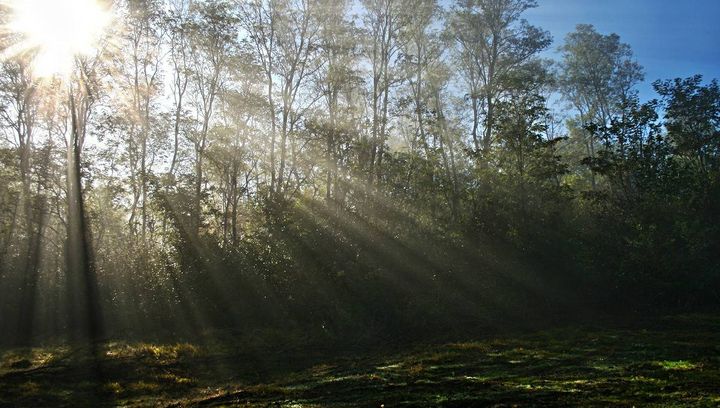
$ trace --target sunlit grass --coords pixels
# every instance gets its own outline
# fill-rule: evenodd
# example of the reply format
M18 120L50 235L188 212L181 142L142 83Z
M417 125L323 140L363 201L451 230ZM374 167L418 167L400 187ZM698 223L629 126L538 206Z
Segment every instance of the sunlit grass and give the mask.
M681 371L692 370L696 369L700 367L700 365L687 361L683 360L673 361L669 361L659 361L655 363L666 370L672 370Z
M40 348L36 348L17 350L11 350L0 354L0 373L7 370L18 370L38 368L49 365L65 355L69 352L69 348L65 347L53 347Z
M515 336L509 335L444 344L409 344L393 353L383 351L356 353L335 357L309 348L291 355L277 354L270 345L263 349L253 344L251 359L237 339L233 347L187 343L110 343L104 346L101 361L105 375L99 385L77 377L74 370L87 365L86 357L53 349L10 351L3 354L3 368L26 358L33 366L55 370L50 377L19 369L5 368L6 375L0 375L0 387L10 392L0 396L0 405L11 399L35 406L66 405L88 398L98 398L115 405L149 404L186 406L195 404L265 406L277 403L287 406L364 406L369 404L433 406L445 404L458 406L504 404L508 405L621 406L656 404L687 406L712 406L720 400L716 386L720 380L720 361L712 352L720 340L720 333L703 323L691 330L693 322L688 320L678 330L560 329ZM307 363L290 368L293 359L305 359Z
M104 385L104 391L109 392L115 394L120 394L123 392L123 388L121 384L118 382L111 382Z
M183 357L193 357L199 355L201 351L199 347L188 343L180 343L167 345L146 343L127 344L121 343L109 343L105 354L109 359L118 358L152 358L161 361L176 360Z

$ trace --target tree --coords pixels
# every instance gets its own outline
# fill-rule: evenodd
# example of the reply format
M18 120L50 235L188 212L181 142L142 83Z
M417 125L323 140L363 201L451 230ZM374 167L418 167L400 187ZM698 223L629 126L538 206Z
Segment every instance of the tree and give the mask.
M242 29L247 35L246 41L253 51L254 57L262 69L266 87L267 114L269 122L269 131L270 141L267 166L270 174L270 180L268 194L274 194L276 184L277 172L276 160L277 126L275 95L275 81L274 76L276 71L277 35L278 14L275 0L255 0L242 3L239 10L239 22Z
M665 125L667 130L677 147L679 153L696 161L699 167L705 171L713 169L717 170L720 156L720 85L716 79L706 85L702 85L702 76L695 76L690 78L664 81L656 81L653 85L662 98L665 104Z
M234 247L238 242L240 236L238 226L241 201L243 197L250 197L252 175L258 171L258 164L261 160L263 144L256 136L259 132L257 121L264 116L265 106L262 93L257 84L262 82L262 69L255 62L250 51L242 48L239 54L233 57L230 67L232 85L228 84L220 95L218 115L219 123L212 129L213 143L209 148L208 158L215 176L211 182L216 183L220 198L222 215L220 220L223 244L227 246L229 242Z
M528 24L521 16L527 10L537 6L536 0L459 0L456 6L450 24L457 46L455 57L466 89L466 97L470 102L472 113L472 129L471 134L475 153L484 156L481 165L486 166L495 135L496 119L495 109L503 93L505 80L516 69L536 57L538 53L548 47L553 39L548 32ZM483 129L480 135L481 125Z
M92 237L83 189L82 156L93 110L99 99L99 85L97 67L100 59L76 58L76 72L68 86L68 113L70 125L66 141L67 151L67 201L68 209L67 224L68 234L66 259L69 288L68 293L71 306L71 320L76 336L94 343L102 339L104 332L102 314L95 261L93 256Z
M532 196L541 196L545 183L556 184L551 182L566 171L555 152L554 147L561 139L546 139L548 109L545 98L541 93L543 87L547 85L550 79L547 67L539 63L527 65L507 80L507 98L498 104L498 136L500 147L498 154L498 166L506 177L509 184L518 190L513 193L519 203L517 210L519 215L516 221L520 231L528 231L531 213L530 202Z
M42 236L44 227L43 204L41 194L43 176L38 175L35 162L37 122L39 104L36 85L33 80L30 66L24 61L5 61L2 65L0 80L0 117L4 126L11 130L13 139L16 144L16 155L21 185L18 207L22 209L23 216L24 234L18 237L23 242L22 257L19 268L22 272L21 297L21 309L31 317L19 320L18 335L17 340L21 343L31 340L38 278ZM16 220L8 232L7 242L11 241L15 232Z
M191 10L191 19L188 26L191 36L189 42L192 54L190 58L191 78L195 99L193 100L198 126L189 135L194 148L194 182L193 215L190 227L191 234L196 236L202 224L202 208L204 177L204 162L217 98L227 79L227 72L231 57L237 50L237 18L230 2L225 1L194 4Z
M149 215L148 211L149 203L148 194L150 173L156 153L153 149L153 132L160 117L157 107L162 88L161 75L165 27L161 24L163 17L160 4L154 1L129 0L126 6L127 31L124 38L128 52L122 68L128 84L123 84L121 92L130 96L127 106L119 110L120 121L127 122L127 141L131 186L133 195L128 224L135 233L139 226L142 248L146 247Z
M316 96L301 93L309 80L320 68L321 64L316 58L320 48L318 42L319 27L316 20L318 11L316 2L311 0L289 0L278 4L277 49L278 53L276 58L278 71L281 104L280 109L280 157L275 195L279 198L285 198L294 174L297 184L301 180L296 168L297 156L296 133L305 113L318 100ZM291 150L291 157L288 158L288 146ZM290 171L286 170L290 161Z
M169 178L174 178L179 159L180 139L180 134L183 129L185 102L185 98L188 88L190 73L190 60L188 55L189 41L189 5L186 0L173 0L171 9L164 24L168 33L168 52L172 68L173 123L173 152L168 171Z
M398 63L398 55L400 50L399 35L405 22L403 12L404 4L399 0L367 0L363 2L366 12L364 19L367 31L367 42L365 52L371 66L371 81L370 102L372 114L371 121L371 133L368 148L367 157L361 157L361 165L366 167L368 182L373 185L375 179L380 180L382 173L382 162L388 135L390 96L391 88L398 79L395 70Z
M324 104L323 108L314 120L314 131L324 139L325 197L327 202L339 202L342 188L339 178L341 174L343 146L348 144L348 111L352 109L352 95L361 85L356 67L358 56L358 51L355 39L359 33L347 19L349 5L347 1L323 0L318 4L320 28L318 35L318 42L320 49L319 59L322 67L316 77L316 87Z
M563 58L560 66L559 83L562 94L578 113L577 121L582 129L584 123L595 123L609 125L610 119L621 109L622 105L634 97L633 87L644 79L643 69L633 58L632 50L629 45L620 42L620 38L617 34L603 35L597 32L592 25L581 24L577 26L575 31L567 35L564 45L560 49ZM587 156L592 157L596 155L597 142L591 133L579 132L585 145ZM596 188L595 172L591 172L592 189Z
M408 2L408 8L414 11L407 16L407 23L401 31L401 42L403 75L407 78L415 124L414 138L411 142L411 148L423 147L427 148L428 142L426 132L425 117L428 111L432 109L429 102L432 92L427 90L429 78L437 70L444 69L443 62L443 50L445 45L433 25L437 20L437 15L441 10L435 1L420 1L418 2Z

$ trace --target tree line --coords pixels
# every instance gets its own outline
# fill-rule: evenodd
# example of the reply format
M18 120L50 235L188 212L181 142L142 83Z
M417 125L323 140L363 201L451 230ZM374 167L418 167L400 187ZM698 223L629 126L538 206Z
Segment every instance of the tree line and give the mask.
M216 328L310 327L323 333L399 331L521 316L529 310L565 311L574 303L639 310L717 306L719 298L720 86L697 77L654 81L657 98L641 104L635 86L645 79L643 69L621 38L582 24L555 45L550 34L522 18L535 0L458 0L449 5L432 0L207 0L122 0L114 4L116 22L96 55L78 57L72 78L38 78L33 74L32 51L2 62L0 73L0 299L0 330L5 341L30 342L34 339L190 333ZM3 48L18 40L3 34Z

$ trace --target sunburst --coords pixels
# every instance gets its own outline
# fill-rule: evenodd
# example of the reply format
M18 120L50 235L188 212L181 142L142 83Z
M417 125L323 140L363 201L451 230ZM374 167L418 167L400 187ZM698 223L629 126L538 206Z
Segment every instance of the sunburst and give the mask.
M11 58L21 55L32 55L30 66L35 76L40 77L67 76L72 72L75 57L92 54L97 48L111 20L111 16L109 3L99 0L0 0L9 10L9 17L3 31L17 36L17 40L3 51L3 58Z

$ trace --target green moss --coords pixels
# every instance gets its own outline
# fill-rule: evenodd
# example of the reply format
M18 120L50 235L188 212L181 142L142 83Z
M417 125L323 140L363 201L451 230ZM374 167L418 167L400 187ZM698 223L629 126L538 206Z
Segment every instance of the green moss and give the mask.
M679 371L692 370L696 369L700 367L700 365L687 361L683 360L679 360L675 361L663 360L665 361L658 361L654 363L666 370L675 370Z

